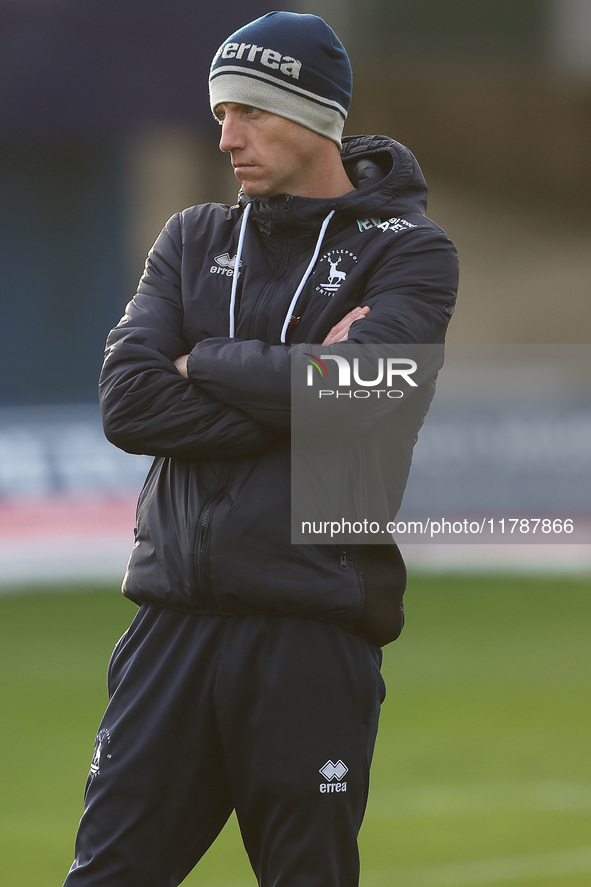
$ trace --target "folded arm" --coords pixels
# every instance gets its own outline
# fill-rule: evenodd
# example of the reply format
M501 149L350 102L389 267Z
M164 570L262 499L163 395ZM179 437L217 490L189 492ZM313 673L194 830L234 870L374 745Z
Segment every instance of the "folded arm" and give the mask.
M277 440L277 433L249 416L236 405L223 403L179 374L174 361L187 347L182 335L182 309L179 270L180 254L174 218L161 234L150 254L136 295L127 307L124 317L108 337L99 388L102 417L106 436L112 443L128 452L191 459L206 457L235 458L259 452Z
M449 240L437 230L429 228L405 237L405 250L393 255L373 275L363 293L359 294L361 306L357 313L349 314L323 338L310 337L329 348L333 345L442 345L454 305L457 286L457 256ZM225 338L211 338L200 343L187 355L183 355L179 365L191 381L221 402L240 407L259 421L277 427L288 427L291 401L291 348L284 345L272 345L256 340L243 341ZM431 377L438 369L430 359L428 369Z

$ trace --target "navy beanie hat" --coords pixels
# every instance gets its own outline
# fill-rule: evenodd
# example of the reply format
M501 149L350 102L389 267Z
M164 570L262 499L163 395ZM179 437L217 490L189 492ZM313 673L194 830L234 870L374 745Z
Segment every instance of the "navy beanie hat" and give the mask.
M209 81L211 111L221 102L232 102L254 106L294 121L334 141L340 147L343 127L350 105L352 89L352 70L346 51L333 30L319 16L287 12L271 12L239 29L222 44L212 62Z

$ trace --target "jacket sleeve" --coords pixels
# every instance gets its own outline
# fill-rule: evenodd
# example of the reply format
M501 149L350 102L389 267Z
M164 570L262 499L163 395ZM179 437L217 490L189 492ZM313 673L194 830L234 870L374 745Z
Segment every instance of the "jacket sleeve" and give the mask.
M449 320L453 312L458 284L458 261L454 246L442 231L432 224L399 238L400 247L370 277L363 292L358 295L357 301L341 309L341 317L356 304L369 305L371 313L352 324L347 342L337 346L323 346L326 352L343 353L342 349L352 345L442 345ZM291 348L281 345L270 345L257 340L241 341L214 337L199 343L190 354L188 366L189 378L204 390L224 403L241 406L248 414L264 423L278 427L288 427L291 398ZM309 339L311 343L321 343L339 316L315 326ZM429 359L429 374L433 374L438 369Z
M455 306L459 277L458 257L454 245L441 230L431 222L431 225L401 236L398 241L399 246L369 280L360 303L371 308L367 316L353 325L349 341L361 344L415 344L426 345L444 342L447 328Z
M180 229L178 216L170 220L149 254L137 293L126 309L124 317L108 336L99 386L100 403L105 434L113 444L131 453L194 459L205 457L236 458L262 451L277 439L277 435L234 405L219 402L215 397L181 376L174 365L174 360L189 351L189 346L183 338L183 315L180 274L181 256Z

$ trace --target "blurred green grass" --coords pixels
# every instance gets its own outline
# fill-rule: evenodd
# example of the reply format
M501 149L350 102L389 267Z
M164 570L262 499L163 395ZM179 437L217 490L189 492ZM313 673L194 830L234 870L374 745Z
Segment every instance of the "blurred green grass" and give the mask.
M407 625L399 641L385 649L383 672L388 688L375 755L369 805L361 837L362 887L473 887L479 883L507 887L583 887L591 882L591 730L590 581L585 577L411 575L407 597ZM106 666L111 649L136 610L113 588L33 589L0 598L1 713L0 748L0 884L45 887L61 884L69 866L95 734L106 700ZM185 884L224 887L254 887L254 881L233 819Z

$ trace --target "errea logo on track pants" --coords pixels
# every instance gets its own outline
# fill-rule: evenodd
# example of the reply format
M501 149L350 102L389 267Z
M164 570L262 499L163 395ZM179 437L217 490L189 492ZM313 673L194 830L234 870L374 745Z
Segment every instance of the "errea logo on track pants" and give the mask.
M343 777L348 773L348 768L341 759L334 763L330 759L319 771L326 780L326 783L321 783L319 789L321 793L343 792L347 791L347 783L342 781Z

